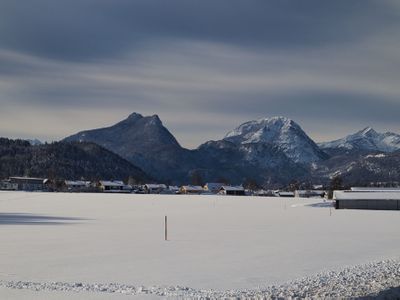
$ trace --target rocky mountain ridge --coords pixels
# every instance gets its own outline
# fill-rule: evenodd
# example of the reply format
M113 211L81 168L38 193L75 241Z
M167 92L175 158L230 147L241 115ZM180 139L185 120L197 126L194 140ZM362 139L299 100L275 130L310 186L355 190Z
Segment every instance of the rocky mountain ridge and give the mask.
M204 181L214 181L223 180L235 183L239 183L251 179L260 183L283 184L293 181L304 181L311 180L321 182L326 182L336 173L331 171L340 166L343 161L349 162L360 161L370 153L377 155L382 151L397 150L397 135L393 133L382 134L375 132L372 128L368 128L340 140L317 144L308 136L296 122L284 117L277 117L267 118L246 122L226 134L221 140L206 142L193 151L183 148L163 124L157 115L146 117L134 112L126 119L112 126L99 129L82 131L65 139L65 141L77 141L94 142L114 152L143 169L147 173L160 181L179 184L191 182L193 177L200 178ZM341 175L346 176L346 169L351 173L352 168L341 168Z
M318 144L321 149L331 149L358 150L378 151L387 152L391 152L395 151L400 150L400 135L392 132L378 133L372 127L367 127L362 130L355 133L347 136L343 138L329 142L320 143Z

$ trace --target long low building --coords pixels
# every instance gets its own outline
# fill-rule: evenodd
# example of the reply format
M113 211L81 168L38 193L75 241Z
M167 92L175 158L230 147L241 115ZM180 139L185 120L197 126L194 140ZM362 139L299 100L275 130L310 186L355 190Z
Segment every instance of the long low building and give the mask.
M16 186L18 190L27 191L42 191L46 189L45 185L48 180L43 178L23 177L10 177L9 180L10 184L12 184Z
M126 186L122 181L100 181L99 184L99 186L102 192L107 193L131 193L131 186L130 188L127 184Z
M336 209L360 209L383 210L400 210L400 191L388 190L389 191L382 190L366 191L334 191L333 198L336 202Z
M219 193L219 194L226 195L244 196L245 194L245 189L241 186L229 186L223 185L225 186L221 186Z
M12 183L10 179L6 179L8 180L1 180L0 183L0 190L18 190L18 184L16 183Z

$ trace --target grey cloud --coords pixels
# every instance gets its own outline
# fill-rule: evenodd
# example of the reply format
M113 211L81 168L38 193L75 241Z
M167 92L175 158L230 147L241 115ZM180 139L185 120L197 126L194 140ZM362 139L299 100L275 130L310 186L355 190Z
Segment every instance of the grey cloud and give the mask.
M148 42L174 38L228 43L239 46L294 50L342 42L351 42L383 28L387 29L398 25L398 16L394 13L390 1L322 1L315 0L299 1L225 0L221 1L151 0L122 1L99 0L73 0L69 1L35 0L27 2L11 0L2 0L0 12L0 38L2 47L46 57L69 60L93 59L135 51L145 50Z

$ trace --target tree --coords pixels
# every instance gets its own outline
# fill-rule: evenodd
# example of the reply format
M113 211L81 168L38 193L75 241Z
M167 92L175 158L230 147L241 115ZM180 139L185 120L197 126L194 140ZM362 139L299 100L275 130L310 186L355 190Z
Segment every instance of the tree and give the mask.
M329 188L328 199L332 199L333 197L333 191L335 190L339 190L343 189L343 179L338 175L334 177L331 180Z
M252 191L258 190L260 187L256 180L252 178L248 178L244 181L243 186L244 188Z
M229 180L228 180L224 177L220 177L215 181L218 183L223 183L224 185L228 185L230 184Z
M128 179L128 185L134 186L138 184L138 180L132 176L129 176Z
M191 173L190 180L191 178L191 183L192 185L203 186L204 184L203 179L199 170L195 170Z
M295 180L293 181L289 184L288 189L291 192L295 192L293 191L299 190L300 187L300 183L297 181Z

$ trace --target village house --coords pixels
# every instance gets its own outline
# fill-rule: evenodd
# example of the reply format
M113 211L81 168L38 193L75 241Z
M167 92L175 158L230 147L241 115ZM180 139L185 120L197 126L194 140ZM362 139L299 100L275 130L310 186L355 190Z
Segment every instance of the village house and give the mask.
M167 187L165 184L146 184L143 186L143 190L148 194L159 194L168 188Z
M99 184L100 189L102 192L109 193L131 193L132 188L131 187L126 185L121 181L100 181Z
M77 181L69 180L65 180L64 182L66 190L70 192L80 192L89 190L91 183L90 181L83 181L79 180Z
M201 186L187 185L188 186L183 186L180 188L180 192L183 194L201 194L205 191L204 190Z
M166 187L167 188L161 190L159 194L170 195L179 194L179 188L175 186L170 186Z
M170 194L178 194L180 191L179 187L177 186L168 186L168 190Z
M245 194L245 189L241 186L221 186L219 193L219 194L226 195L244 196Z
M220 191L221 187L225 184L221 183L206 183L204 186L204 191L216 194Z

